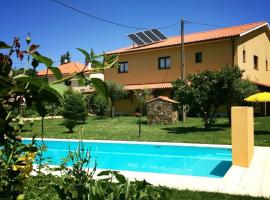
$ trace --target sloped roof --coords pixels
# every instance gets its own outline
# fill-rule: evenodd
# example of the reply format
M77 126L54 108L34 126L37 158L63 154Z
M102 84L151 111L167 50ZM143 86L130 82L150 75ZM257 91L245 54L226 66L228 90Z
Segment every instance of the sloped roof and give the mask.
M159 97L150 100L145 103L147 103L155 101L159 99L162 100L172 103L178 103L178 102L174 100L169 98L170 97L164 96L157 96Z
M125 90L134 90L149 89L159 89L172 88L172 83L154 83L150 84L142 84L126 85L124 86Z
M240 36L262 26L268 26L268 23L264 21L260 21L262 22L258 22L247 24L242 25L223 28L201 32L194 33L188 34L185 35L184 40L186 44L207 41L212 40L223 39L227 38ZM139 46L138 45L125 47L126 48L122 48L107 52L107 54L116 54L130 52L138 51L143 50L159 48L173 46L180 45L181 43L181 37L180 35L178 36L170 37L160 42L155 43L147 45Z
M75 73L82 71L85 66L86 65L76 62L68 62L70 63L63 64L59 66L58 67L62 74L63 75L67 75ZM41 76L45 76L47 71L47 69L42 70L38 71L38 75ZM52 71L50 69L48 72L48 75L53 75ZM84 72L89 72L88 68L86 68Z

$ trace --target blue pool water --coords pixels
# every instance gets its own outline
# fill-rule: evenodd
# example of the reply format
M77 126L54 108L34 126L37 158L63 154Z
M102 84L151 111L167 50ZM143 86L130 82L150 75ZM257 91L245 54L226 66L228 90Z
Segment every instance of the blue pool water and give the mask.
M194 146L184 146L156 144L115 143L101 142L89 142L83 141L84 148L90 150L91 160L89 167L93 167L95 162L96 162L98 170L99 169L124 170L142 172L149 172L171 174L182 175L201 176L217 178L223 177L231 166L232 154L231 149L227 148L200 147ZM78 147L78 141L44 140L44 142L48 149L44 154L45 157L50 157L51 163L50 164L56 165L60 164L61 160L67 156L69 149L74 152ZM31 140L24 140L25 143L29 143ZM42 144L39 139L36 144Z

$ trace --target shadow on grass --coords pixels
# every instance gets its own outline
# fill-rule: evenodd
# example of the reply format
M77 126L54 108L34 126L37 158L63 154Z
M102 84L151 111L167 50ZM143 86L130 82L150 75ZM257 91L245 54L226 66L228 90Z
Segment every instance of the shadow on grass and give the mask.
M257 135L270 135L270 131L262 131L264 130L260 131L256 131L255 129L254 134Z
M188 134L196 132L214 132L224 130L223 128L216 127L212 127L209 129L194 127L173 127L169 128L163 128L163 130L165 130L170 134Z
M228 123L216 124L212 124L211 127L220 128L230 128L230 124L227 122Z
M21 133L32 132L34 130L28 129L23 129L22 128Z

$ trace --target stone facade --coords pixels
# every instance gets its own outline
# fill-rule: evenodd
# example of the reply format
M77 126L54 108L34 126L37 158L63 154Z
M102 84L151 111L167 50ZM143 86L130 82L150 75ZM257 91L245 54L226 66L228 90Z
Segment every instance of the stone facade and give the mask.
M147 123L150 124L170 124L176 122L178 119L177 102L167 97L166 97L161 96L147 102Z

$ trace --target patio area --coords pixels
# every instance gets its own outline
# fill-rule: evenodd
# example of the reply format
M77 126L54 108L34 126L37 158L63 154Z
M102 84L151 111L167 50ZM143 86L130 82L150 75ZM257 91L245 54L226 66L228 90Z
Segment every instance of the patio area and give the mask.
M201 191L216 192L232 194L243 195L248 195L258 197L270 197L270 171L267 169L270 169L270 147L255 147L254 153L254 157L251 164L250 168L244 168L240 167L232 166L223 178L211 178L190 176L172 175L165 174L145 173L135 172L121 171L121 173L131 180L137 179L138 180L145 180L154 185L158 185L181 189L181 190L185 189L197 191ZM195 144L193 145L200 146L231 147L228 145L207 145ZM186 145L185 143L180 145Z

